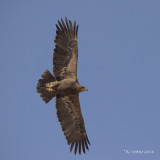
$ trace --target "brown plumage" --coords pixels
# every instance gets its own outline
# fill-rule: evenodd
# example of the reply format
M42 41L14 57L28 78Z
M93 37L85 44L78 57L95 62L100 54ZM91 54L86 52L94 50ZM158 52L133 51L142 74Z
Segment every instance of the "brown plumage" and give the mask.
M79 93L88 89L80 85L77 79L77 71L78 49L78 43L77 39L78 27L75 20L73 25L72 22L65 17L65 23L62 18L56 26L57 30L56 29L55 46L53 57L53 70L55 77L47 70L42 74L42 79L39 80L37 86L37 91L45 102L48 103L52 98L56 96L56 102L57 116L62 128L64 134L70 147L70 153L74 147L74 153L76 154L78 149L79 154L81 154L81 149L85 153L86 148L89 151L88 144L90 144L86 131L83 118L81 111L79 99Z

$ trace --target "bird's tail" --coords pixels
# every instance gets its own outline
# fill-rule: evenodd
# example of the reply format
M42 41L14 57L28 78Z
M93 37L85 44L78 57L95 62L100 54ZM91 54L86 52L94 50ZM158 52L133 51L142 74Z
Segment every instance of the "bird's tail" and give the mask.
M39 79L37 84L37 88L36 88L38 93L39 93L45 103L48 103L54 96L55 98L55 92L52 91L51 88L49 88L48 89L47 84L49 84L56 81L56 78L50 73L51 72L47 70L41 75L42 79Z

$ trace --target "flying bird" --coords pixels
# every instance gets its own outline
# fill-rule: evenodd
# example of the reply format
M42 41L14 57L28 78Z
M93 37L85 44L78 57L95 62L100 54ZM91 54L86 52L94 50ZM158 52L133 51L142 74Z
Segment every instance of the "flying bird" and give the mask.
M78 149L80 155L82 149L85 154L85 149L89 150L88 145L90 142L87 135L86 131L83 117L81 111L80 103L79 98L79 93L88 90L79 84L77 77L77 71L78 49L78 25L76 25L76 19L73 23L65 17L65 23L62 18L56 25L57 30L56 31L56 36L54 41L55 43L55 47L53 55L53 71L54 75L49 72L51 71L47 70L41 75L42 78L38 80L37 87L37 91L40 95L45 103L47 103L54 97L56 97L56 104L57 116L61 126L63 132L70 147L70 153L74 147L74 153L76 154Z

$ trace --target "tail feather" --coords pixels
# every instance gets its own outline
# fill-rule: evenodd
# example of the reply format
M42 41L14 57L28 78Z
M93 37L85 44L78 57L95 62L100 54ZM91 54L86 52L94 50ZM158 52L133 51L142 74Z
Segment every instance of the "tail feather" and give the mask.
M45 103L48 103L54 96L55 98L55 96L54 92L48 92L46 88L46 83L51 82L52 82L56 81L55 77L50 73L51 72L47 70L41 75L42 79L39 79L37 84L37 88L36 88L38 93L39 93Z

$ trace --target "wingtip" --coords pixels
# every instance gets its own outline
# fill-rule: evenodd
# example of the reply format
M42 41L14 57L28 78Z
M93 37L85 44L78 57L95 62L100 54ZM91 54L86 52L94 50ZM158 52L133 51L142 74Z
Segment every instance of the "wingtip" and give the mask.
M74 153L76 156L78 146L78 142L76 142L75 147Z
M73 141L71 144L70 151L71 153L74 146L75 143Z
M89 145L91 145L90 141L89 140L87 135L86 139Z

